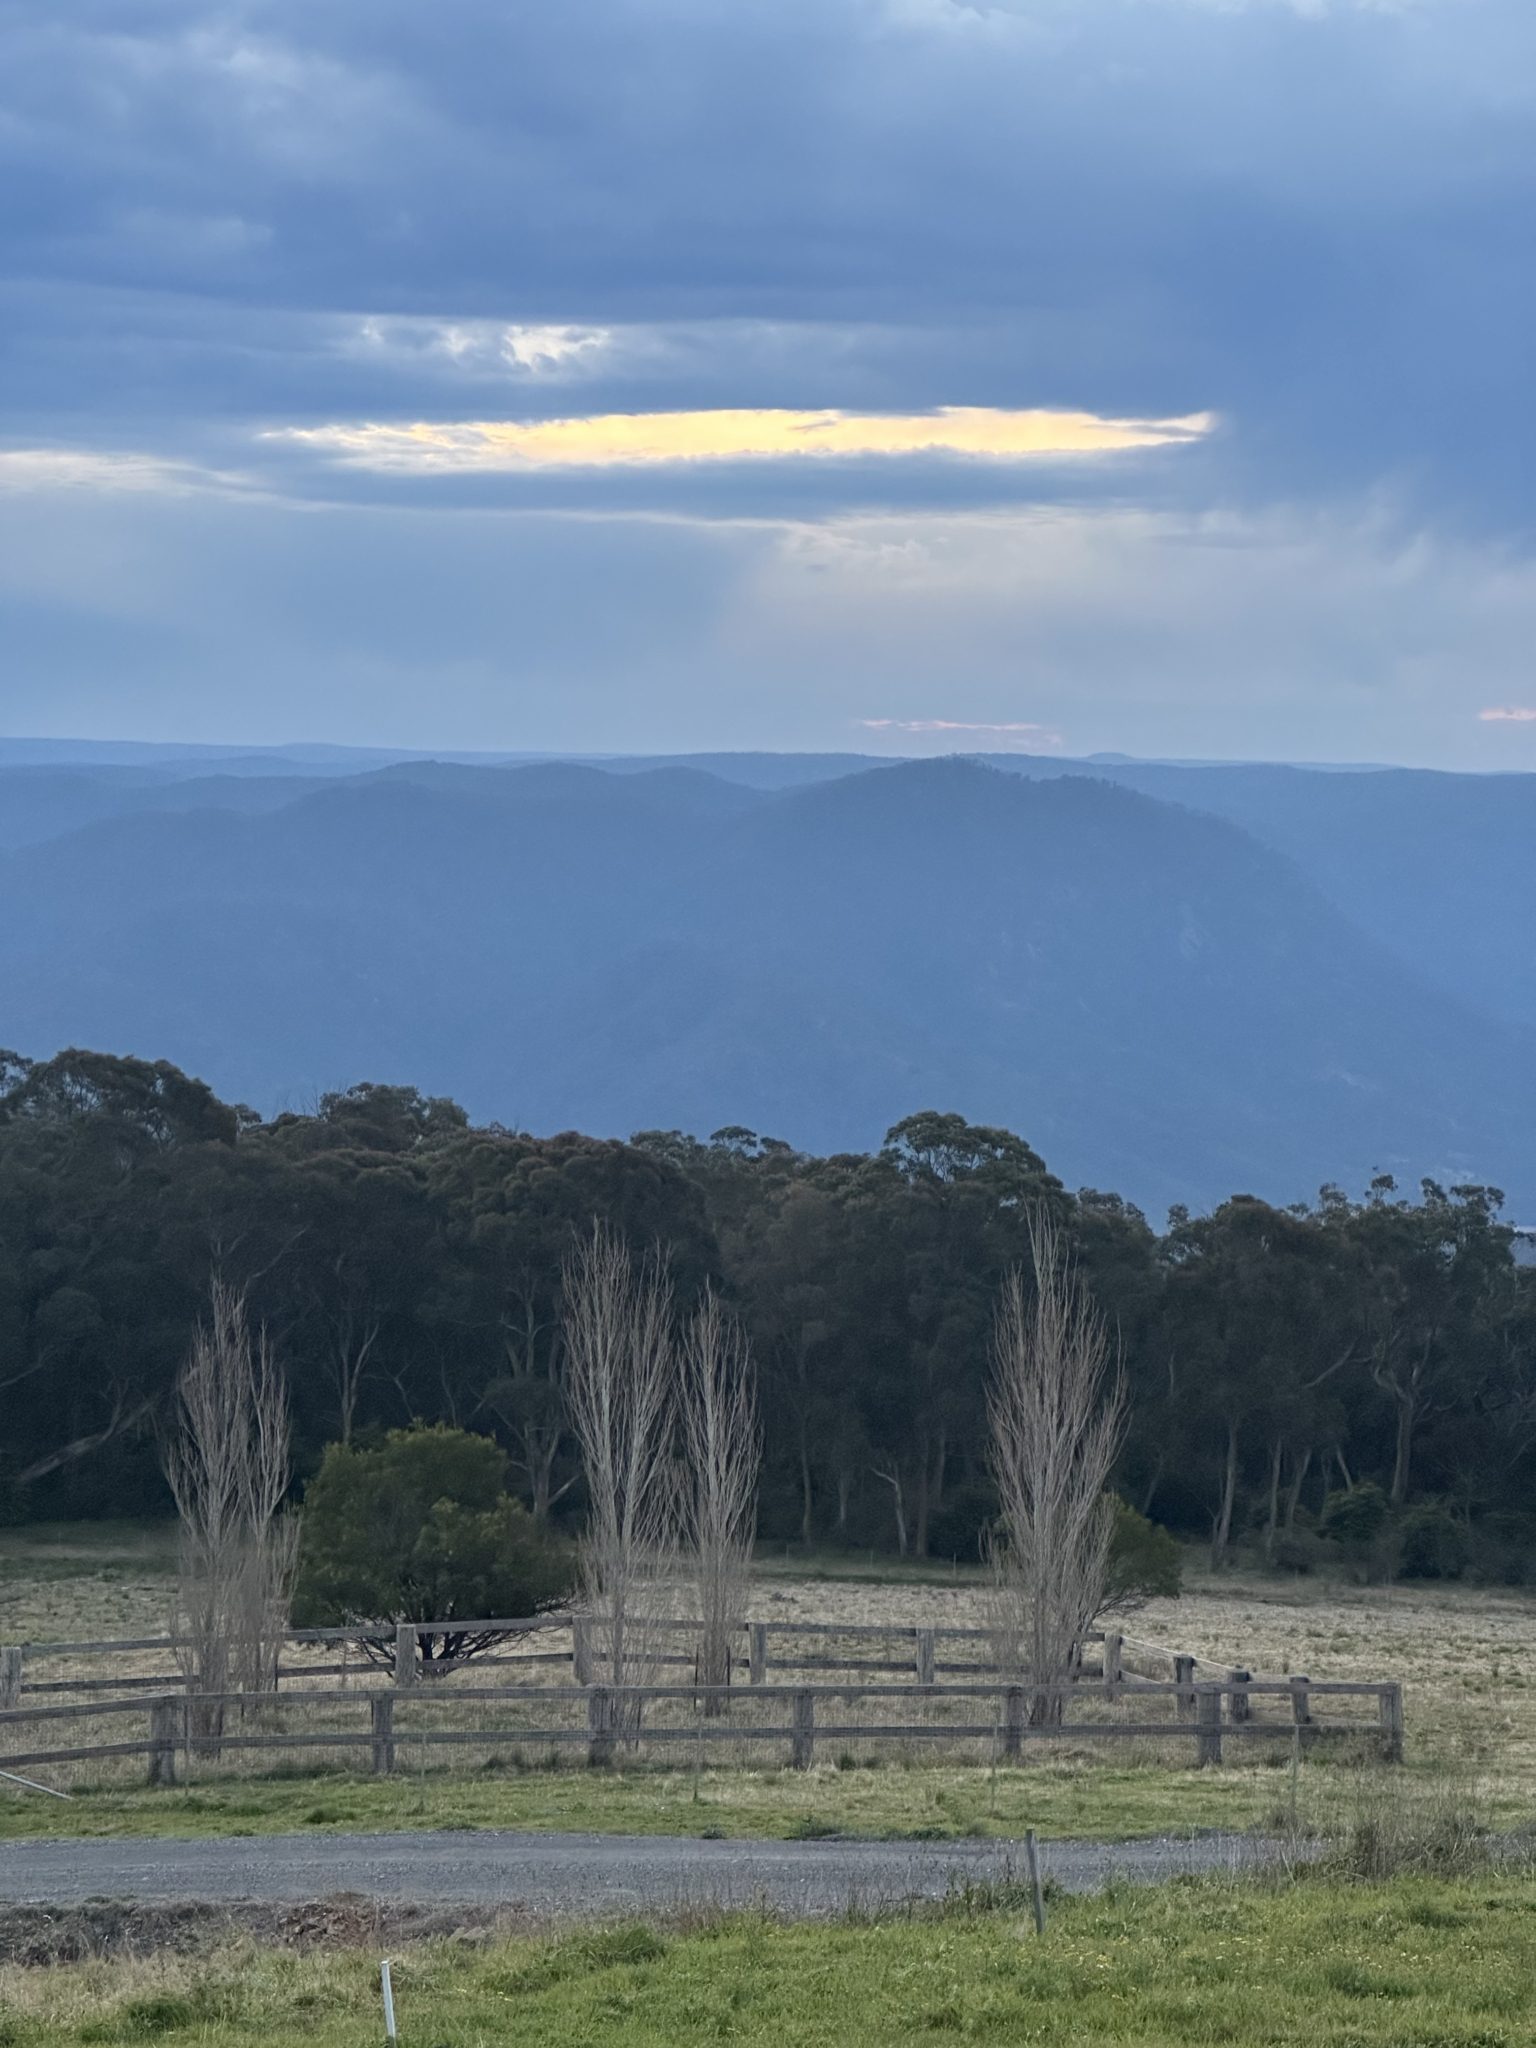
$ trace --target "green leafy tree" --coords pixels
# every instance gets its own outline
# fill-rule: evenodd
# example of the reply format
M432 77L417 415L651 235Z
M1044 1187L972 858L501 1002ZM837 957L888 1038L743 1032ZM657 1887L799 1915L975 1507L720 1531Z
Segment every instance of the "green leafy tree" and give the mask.
M332 1444L306 1493L301 1526L300 1564L293 1605L296 1626L327 1626L355 1621L418 1622L418 1653L424 1670L441 1669L478 1654L513 1631L465 1628L463 1622L530 1617L569 1598L574 1580L574 1555L507 1493L507 1455L490 1439L440 1424L395 1430L374 1446ZM394 1638L382 1635L370 1641L377 1657L393 1656Z

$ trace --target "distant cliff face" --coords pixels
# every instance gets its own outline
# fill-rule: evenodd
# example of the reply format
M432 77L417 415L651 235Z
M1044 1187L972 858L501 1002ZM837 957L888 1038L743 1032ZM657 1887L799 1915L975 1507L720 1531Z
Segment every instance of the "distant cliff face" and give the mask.
M1236 1189L1287 1200L1379 1171L1498 1182L1536 1216L1536 1030L1521 1011L1520 976L1455 975L1386 886L1390 860L1340 878L1325 850L1404 834L1416 794L1372 775L1241 785L1294 771L1115 769L1031 777L955 760L836 772L785 788L679 766L648 771L405 763L369 773L170 776L51 767L0 772L0 1041L39 1054L72 1042L169 1058L266 1110L360 1078L407 1081L528 1129L751 1126L815 1149L871 1146L900 1115L931 1105L1020 1130L1068 1181L1114 1188L1150 1208L1215 1201ZM1456 890L1486 879L1489 909L1463 951L1490 960L1521 876L1475 873L1448 847L1434 915L1454 926ZM1518 790L1498 828L1519 839L1529 792Z

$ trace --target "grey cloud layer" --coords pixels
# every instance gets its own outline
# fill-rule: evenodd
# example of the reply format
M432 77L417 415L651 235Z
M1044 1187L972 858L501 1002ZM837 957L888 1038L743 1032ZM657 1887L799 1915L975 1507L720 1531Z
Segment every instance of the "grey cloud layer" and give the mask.
M514 746L864 745L858 721L1052 727L1073 747L1536 763L1536 721L1477 713L1530 707L1536 435L1527 364L1536 312L1536 5L1519 0L699 0L453 0L0 0L0 450L43 450L42 463L0 465L0 728ZM332 424L751 407L919 411L942 405L1079 409L1117 418L1219 417L1201 444L1098 461L818 460L531 476L380 477L269 433Z
M411 323L628 327L631 345L587 366L580 388L595 410L642 404L1056 405L1144 415L1216 409L1231 420L1224 487L1248 497L1398 482L1473 517L1525 524L1533 443L1523 361L1536 292L1524 254L1536 200L1536 12L1521 0L1214 6L1195 0L1031 0L993 9L909 0L609 0L537 8L464 0L447 13L396 0L87 3L66 9L14 4L0 12L0 231L11 288L3 360L10 429L124 435L124 416L200 412L217 425L433 413L500 388L507 411L547 413L569 405L569 380L407 344ZM372 362L354 343L371 317L384 340Z

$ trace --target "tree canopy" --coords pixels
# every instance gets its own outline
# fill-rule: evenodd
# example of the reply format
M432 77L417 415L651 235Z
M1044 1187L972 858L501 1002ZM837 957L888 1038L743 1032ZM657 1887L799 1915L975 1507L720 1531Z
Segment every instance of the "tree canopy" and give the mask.
M766 1541L878 1546L973 1559L995 1508L985 1468L985 1367L993 1307L1003 1275L1026 1258L1027 1211L1043 1203L1059 1218L1116 1337L1130 1393L1130 1425L1115 1484L1137 1510L1226 1554L1248 1540L1298 1568L1319 1552L1328 1502L1368 1482L1380 1488L1394 1530L1421 1506L1449 1515L1467 1541L1452 1545L1418 1523L1408 1555L1438 1570L1536 1571L1536 1274L1491 1188L1378 1182L1356 1195L1325 1185L1314 1204L1283 1210L1241 1193L1202 1217L1175 1210L1162 1229L1112 1193L1066 1190L1024 1139L944 1111L907 1117L873 1153L813 1156L740 1126L704 1138L653 1130L628 1141L477 1126L453 1103L398 1085L357 1086L266 1122L164 1064L74 1051L40 1063L0 1054L0 1508L11 1516L152 1513L166 1508L154 1440L214 1269L245 1293L289 1364L298 1472L313 1476L333 1441L369 1454L417 1419L490 1440L503 1469L496 1486L541 1525L575 1525L584 1501L562 1393L561 1284L570 1248L600 1220L639 1253L665 1246L684 1312L708 1281L746 1327L761 1374L766 1450L760 1525Z

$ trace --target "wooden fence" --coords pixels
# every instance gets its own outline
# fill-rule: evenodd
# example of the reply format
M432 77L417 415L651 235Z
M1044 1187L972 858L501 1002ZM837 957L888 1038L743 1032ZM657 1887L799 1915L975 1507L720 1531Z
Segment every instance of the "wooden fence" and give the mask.
M588 1619L577 1613L430 1623L358 1622L345 1627L289 1631L277 1669L278 1687L305 1679L365 1676L387 1662L399 1683L497 1668L534 1674L567 1665L576 1684L592 1683L595 1667ZM909 1673L919 1685L1001 1674L992 1653L992 1634L984 1628L753 1620L743 1623L732 1673L756 1688L776 1673ZM182 1673L170 1667L179 1644L171 1635L130 1639L0 1645L0 1708L19 1704L23 1697L160 1692L183 1685ZM1134 1677L1171 1679L1188 1690L1200 1682L1240 1681L1264 1677L1110 1629L1090 1631L1085 1638L1082 1679L1112 1686ZM417 1650L420 1636L450 1628L472 1635L500 1636L508 1647L421 1670ZM691 1671L696 1660L687 1643L700 1624L679 1620L659 1624L679 1639L679 1647L653 1660L662 1666ZM100 1676L60 1667L92 1666Z
M139 1759L151 1786L234 1774L249 1760L340 1762L365 1755L375 1775L396 1772L405 1749L424 1768L433 1752L484 1765L504 1761L504 1751L575 1751L597 1766L652 1749L690 1748L695 1758L737 1745L777 1748L795 1768L810 1768L819 1744L916 1746L942 1742L1013 1762L1032 1744L1149 1741L1189 1747L1190 1762L1217 1766L1229 1741L1280 1737L1305 1746L1338 1734L1367 1739L1388 1762L1403 1758L1403 1699L1400 1684L1299 1679L1180 1683L1127 1678L1113 1690L1007 1684L761 1685L753 1690L691 1686L481 1686L300 1690L274 1695L169 1695L0 1709L0 1769L16 1772L52 1766L119 1767ZM1348 1702L1367 1712L1351 1718L1329 1718ZM58 1740L99 1730L96 1740Z

